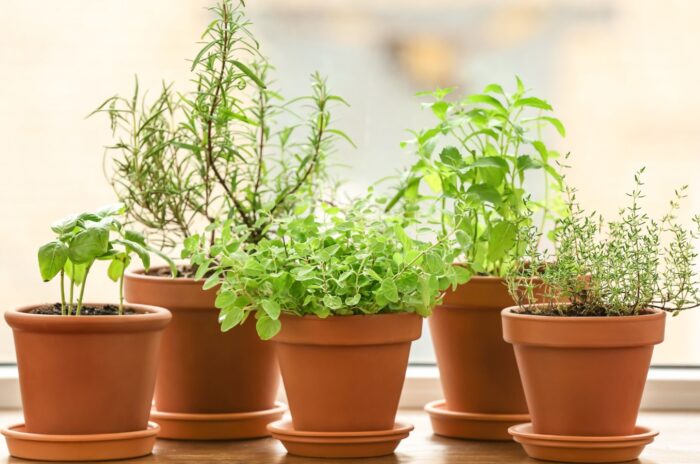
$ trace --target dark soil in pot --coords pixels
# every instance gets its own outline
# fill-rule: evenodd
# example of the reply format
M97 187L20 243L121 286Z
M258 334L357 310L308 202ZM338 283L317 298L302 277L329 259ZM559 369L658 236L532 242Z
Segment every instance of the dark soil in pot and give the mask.
M81 309L81 316L114 316L119 315L119 307L116 305L104 305L100 306L83 306ZM34 308L26 312L31 314L50 315L62 316L61 303L54 303L56 304L42 306ZM126 307L122 315L135 315L139 314L131 308Z

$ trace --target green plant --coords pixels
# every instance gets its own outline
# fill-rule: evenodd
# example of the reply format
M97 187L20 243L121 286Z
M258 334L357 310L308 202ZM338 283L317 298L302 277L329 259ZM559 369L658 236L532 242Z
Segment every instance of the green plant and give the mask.
M280 330L279 314L312 315L324 318L333 315L370 314L397 312L410 312L426 316L448 286L463 283L467 277L465 269L451 266L454 256L446 236L440 236L433 242L412 238L404 231L403 218L384 215L381 207L369 197L356 202L346 210L323 203L321 212L299 206L295 215L278 219L275 223L276 232L272 238L266 238L253 245L248 239L249 230L228 220L220 226L221 233L214 247L208 248L205 237L191 237L186 243L187 252L199 267L214 270L203 288L209 288L222 284L215 305L221 309L220 320L224 331L244 322L251 312L256 312L258 333L264 340L272 337Z
M426 105L437 119L437 124L429 129L413 132L414 138L401 146L411 146L419 159L406 174L396 194L387 207L387 211L402 201L407 214L415 214L429 202L439 215L439 228L444 233L452 229L465 262L471 272L486 275L504 276L510 269L521 264L525 247L516 241L519 228L539 223L538 228L543 231L547 222L560 214L561 176L555 163L560 154L547 147L542 139L543 126L551 126L563 137L566 132L561 122L551 115L552 108L546 101L529 95L521 81L517 78L517 90L509 95L497 84L488 85L482 93L467 96L456 101L447 101L453 89L439 89L433 92L418 94L431 96L434 100ZM525 188L526 177L533 171L542 172L543 200L534 202ZM418 188L425 183L434 195L422 196ZM539 220L532 213L540 214Z
M194 90L176 93L172 84L164 84L158 97L150 103L140 93L137 79L132 98L111 97L92 113L107 113L117 142L108 148L112 161L111 182L120 200L127 205L130 220L141 223L151 234L158 234L162 246L175 247L187 238L220 219L231 218L247 227L249 241L256 242L264 238L273 219L288 213L298 197L318 194L320 182L326 180L326 160L336 138L350 139L332 126L330 108L334 102L346 103L339 97L328 93L325 80L317 74L312 75L313 95L288 101L272 89L271 66L261 54L243 11L243 2L234 6L231 0L224 0L212 9L216 17L203 33L204 44L192 62ZM301 104L309 111L305 122L293 110ZM216 229L210 228L210 245L216 241ZM293 120L291 124L282 125L276 121L282 117Z
M166 259L173 268L173 262L158 251L151 248L146 242L143 236L138 233L124 228L119 218L125 211L125 207L121 204L106 206L95 212L70 215L52 224L51 228L57 237L39 248L38 255L38 263L42 279L47 282L60 275L61 315L80 315L83 307L83 301L88 275L96 260L109 262L107 273L110 279L119 283L119 315L124 313L123 285L125 268L130 264L132 254L138 255L144 267L148 269L150 265L150 253L155 253ZM66 302L65 285L67 279L69 284L69 298ZM76 300L74 293L76 286L79 290Z
M640 202L643 198L641 176L643 169L635 174L635 187L629 196L632 202L620 211L618 220L606 222L597 214L584 212L576 200L575 191L568 189L567 208L570 214L560 220L554 237L557 253L552 255L538 252L536 232L532 228L523 232L528 238L528 255L532 265L514 272L508 279L511 293L523 311L530 313L565 316L621 316L642 314L650 308L656 308L676 313L700 305L700 285L696 268L698 252L692 242L700 237L700 215L693 218L695 227L691 229L682 225L676 217L680 202L686 195L687 186L676 191L668 213L660 220L653 219L643 212ZM537 291L544 295L545 304L533 305Z

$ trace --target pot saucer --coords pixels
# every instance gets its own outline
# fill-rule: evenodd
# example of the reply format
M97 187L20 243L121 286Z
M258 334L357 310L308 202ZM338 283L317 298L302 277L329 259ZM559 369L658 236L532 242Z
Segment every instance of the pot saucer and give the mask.
M230 440L266 437L270 435L266 428L268 423L281 419L287 408L284 403L276 402L275 407L265 410L247 412L211 414L203 413L181 413L165 412L152 409L150 418L161 426L157 438L187 440Z
M533 432L531 423L515 425L509 429L509 433L513 436L515 441L521 444L530 457L542 460L573 463L607 463L631 461L637 459L646 445L653 441L658 432L645 427L637 426L634 434L625 436L565 436L538 434Z
M531 417L527 414L486 414L451 411L446 408L446 400L439 400L428 403L424 408L430 416L433 430L436 435L452 438L480 440L488 440L511 441L512 437L509 433L509 427L529 421Z
M148 429L139 431L118 433L75 435L56 435L28 433L24 431L24 424L17 424L2 430L11 456L29 460L78 462L126 459L144 456L151 454L159 428L158 424L149 421Z
M414 427L410 424L396 423L393 429L377 431L353 432L325 432L295 431L291 420L282 420L267 425L272 437L280 440L290 454L307 457L336 458L359 458L383 456L392 454L402 439L407 437Z

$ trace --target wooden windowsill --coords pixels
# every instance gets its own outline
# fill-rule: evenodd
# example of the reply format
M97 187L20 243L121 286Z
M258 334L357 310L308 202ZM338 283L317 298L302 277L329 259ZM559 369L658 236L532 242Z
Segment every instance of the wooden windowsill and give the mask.
M401 410L397 419L403 422L409 422L415 425L415 430L399 446L395 455L372 459L342 460L332 460L301 458L287 455L281 444L274 439L264 439L234 442L190 442L159 440L152 456L126 461L132 463L215 463L278 464L327 463L356 464L448 464L521 464L542 462L528 459L519 445L514 443L474 442L449 439L433 436L428 416L421 410ZM654 443L647 447L637 464L700 464L700 413L664 412L645 412L640 415L639 423L656 429L661 432ZM20 411L0 411L0 422L4 426L22 421ZM0 462L17 463L26 461L9 458L3 441L0 450Z

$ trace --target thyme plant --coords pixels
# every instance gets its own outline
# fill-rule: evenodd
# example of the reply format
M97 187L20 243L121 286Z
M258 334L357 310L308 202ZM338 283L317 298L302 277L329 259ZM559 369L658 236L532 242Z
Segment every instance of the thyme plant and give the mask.
M630 204L620 210L618 219L606 222L595 212L587 213L579 206L573 189L567 189L567 207L569 214L560 220L554 238L557 254L539 253L536 246L537 239L535 230L524 231L532 265L512 274L508 279L510 292L523 311L528 313L563 316L622 316L643 314L652 307L676 313L700 306L700 284L697 271L698 251L694 242L700 237L700 216L693 217L694 227L684 227L678 219L679 204L686 195L687 185L676 191L667 214L659 220L654 219L642 210L641 202L643 197L642 169L635 174L635 187L629 195ZM534 306L536 292L541 292L546 303Z
M289 213L299 196L315 195L326 177L326 161L336 138L349 138L331 125L331 108L334 103L346 104L343 99L329 93L324 79L317 74L312 74L312 95L288 101L273 89L272 67L261 54L244 13L244 4L225 0L211 9L216 17L203 33L204 43L191 64L193 89L177 92L173 84L163 84L157 97L151 101L141 94L137 79L133 95L129 98L117 96L107 99L94 113L107 113L116 141L109 149L112 161L111 182L120 200L126 204L130 219L140 223L152 234L158 234L161 246L173 248L223 217L246 226L248 240L255 243L267 236L270 224L275 218ZM210 228L209 244L216 243L216 228ZM277 122L281 116L294 119L288 126ZM300 107L307 109L305 120L294 112Z
M61 315L80 315L83 308L83 302L88 276L95 262L100 261L109 262L107 273L110 279L119 283L119 314L124 314L124 298L123 293L124 273L134 254L138 256L146 270L150 265L150 253L161 255L171 266L175 266L168 258L149 246L142 235L134 231L125 229L120 219L125 212L124 205L119 204L104 207L95 212L70 215L52 224L51 229L56 234L56 238L40 247L38 254L38 262L42 279L46 282L53 280L56 276L60 276ZM69 295L66 299L66 280L69 288ZM77 287L78 295L73 293Z
M321 211L309 210L275 220L275 236L251 243L248 236L250 230L229 220L222 224L214 247L208 248L205 237L193 237L186 242L186 251L200 268L211 266L214 272L204 284L204 288L221 285L215 305L221 309L220 322L224 331L243 323L253 312L257 320L256 325L260 338L269 339L281 329L280 314L313 315L323 318L336 315L371 314L406 312L427 316L448 286L465 282L468 277L465 270L451 265L455 256L447 236L440 236L432 242L410 237L403 228L404 218L384 214L382 206L367 197L344 209L324 203ZM418 230L421 234L433 236L432 231Z
M388 205L387 210L402 202L406 212L411 215L428 206L437 210L439 228L443 234L453 230L465 264L470 272L483 275L504 276L512 269L520 265L525 249L517 240L517 231L524 226L536 226L541 231L561 213L562 180L556 163L559 153L547 147L543 139L543 128L552 126L561 136L565 136L565 127L553 114L549 103L528 93L520 79L516 78L517 90L509 94L498 84L490 84L480 93L449 100L453 89L439 89L433 92L418 94L431 97L432 101L424 105L435 115L436 125L413 133L413 139L401 145L411 148L418 159L406 174L395 196ZM527 178L542 182L543 199L535 201L526 189ZM420 192L421 183L427 185L432 194L424 196ZM542 181L531 175L539 171Z

